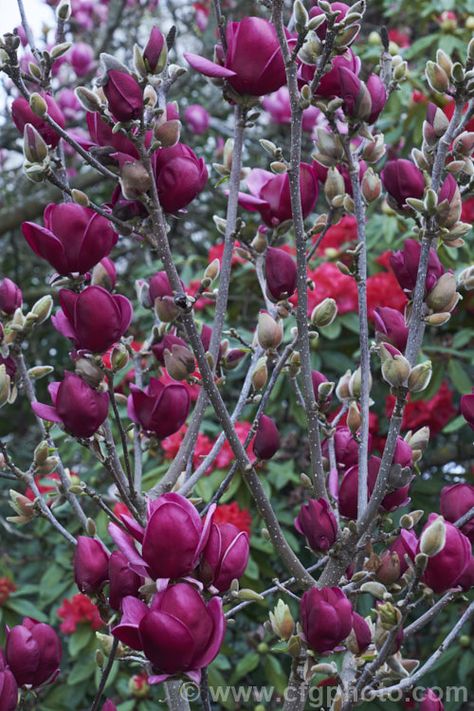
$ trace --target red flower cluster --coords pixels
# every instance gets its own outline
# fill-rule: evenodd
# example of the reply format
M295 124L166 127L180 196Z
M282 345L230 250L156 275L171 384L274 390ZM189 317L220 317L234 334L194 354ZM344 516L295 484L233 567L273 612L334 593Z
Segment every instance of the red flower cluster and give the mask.
M409 400L404 413L402 423L402 429L411 430L415 430L428 425L432 436L438 434L450 421L456 414L456 410L453 404L453 393L446 382L443 382L440 388L434 397L429 400ZM393 396L389 396L386 400L386 416L390 417L394 406L395 400Z
M237 502L235 501L229 504L224 504L218 505L214 513L213 522L218 524L225 523L230 523L237 527L239 530L250 534L250 532L252 521L251 515L248 509L240 508Z
M316 251L317 256L323 256L332 251L340 252L343 247L346 248L357 239L357 222L355 217L351 215L346 215L336 224L329 228ZM318 239L318 235L315 235L313 242Z
M63 620L60 626L61 631L66 634L71 634L75 632L78 624L85 623L90 625L91 629L95 631L99 630L104 624L97 607L86 595L79 593L68 599L64 599L63 603L58 609L57 613L59 618Z
M10 578L4 576L0 578L0 607L2 607L8 599L11 593L16 590L16 586Z

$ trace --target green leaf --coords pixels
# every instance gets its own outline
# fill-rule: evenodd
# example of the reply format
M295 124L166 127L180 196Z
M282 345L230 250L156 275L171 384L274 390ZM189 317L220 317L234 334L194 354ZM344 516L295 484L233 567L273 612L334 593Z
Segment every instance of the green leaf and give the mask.
M463 394L467 394L471 392L471 378L461 365L457 360L451 359L448 365L448 374L454 386L459 393Z
M443 432L447 434L452 433L457 431L466 424L466 422L462 415L460 415L451 421L444 427Z
M67 685L72 686L92 677L95 673L96 667L95 657L91 656L80 660L73 666L72 670L67 679Z
M32 603L28 600L20 598L16 598L10 597L4 605L4 607L16 613L21 616L34 618L36 620L40 622L48 622L48 617Z
M255 652L250 652L243 657L236 665L235 670L230 679L230 685L234 684L246 675L257 668L260 662L260 655Z
M78 626L75 632L71 635L69 639L68 646L69 652L72 657L76 657L80 651L86 647L93 638L93 632L88 625L83 624Z

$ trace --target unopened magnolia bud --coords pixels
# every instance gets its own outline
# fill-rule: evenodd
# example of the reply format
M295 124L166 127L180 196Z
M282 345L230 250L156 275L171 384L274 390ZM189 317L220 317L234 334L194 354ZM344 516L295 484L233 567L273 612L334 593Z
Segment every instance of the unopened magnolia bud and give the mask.
M340 401L344 401L350 398L351 394L349 386L351 378L351 371L347 370L346 372L339 380L335 390L336 396Z
M10 395L10 384L11 380L9 376L6 371L6 367L3 363L0 367L0 407L2 407L8 402Z
M458 298L456 279L454 275L448 272L446 272L439 278L434 287L428 294L426 298L426 303L430 309L437 313L442 312L450 312L457 302Z
M449 89L449 81L448 76L442 67L438 64L428 60L425 71L426 78L430 86L435 92L444 93Z
M154 128L154 136L160 143L163 148L171 147L177 144L180 138L182 123L177 119L172 119Z
M420 539L420 552L429 557L432 557L436 555L444 548L446 541L446 528L444 520L440 515L435 520L426 527L423 532Z
M90 203L88 196L82 191L75 188L71 190L71 195L72 199L75 203L80 205L84 207L88 207Z
M408 73L408 63L405 61L403 61L393 67L393 78L395 82L401 82L407 77Z
M461 272L458 277L458 285L468 291L474 290L474 266L470 266Z
M276 349L281 343L283 339L283 327L281 321L277 322L266 312L262 312L259 314L257 330L257 337L259 345L265 350Z
M347 425L353 435L360 429L362 421L361 415L358 407L355 402L351 402L347 415Z
M219 276L220 270L220 261L216 258L207 266L204 275L204 279L209 279L211 283Z
M413 450L420 450L424 451L428 445L430 436L430 428L427 426L425 426L413 433L411 431L405 435L405 440Z
M349 382L349 391L351 397L359 398L361 393L361 369L359 366L354 372L351 376ZM372 377L369 372L369 391L372 386Z
M321 382L318 386L318 399L320 402L324 402L330 398L334 390L335 383L328 381L324 381L326 382Z
M360 588L360 591L364 593L368 593L379 599L383 599L387 592L386 587L380 583L373 581L368 581L370 582L363 583Z
M32 110L36 115L41 117L45 115L48 111L48 107L46 102L44 98L38 93L35 92L31 94L29 102Z
M237 599L245 601L261 601L265 599L262 595L251 589L240 589L236 595Z
M329 205L332 205L333 199L339 196L344 195L345 191L345 186L343 178L337 167L330 167L324 184L324 192Z
M56 13L58 20L65 22L69 20L71 15L71 5L69 0L62 0L56 9Z
M18 492L12 489L9 490L10 499L9 504L18 515L13 517L8 517L7 520L20 525L27 523L35 517L35 502L30 500L29 498Z
M97 388L102 381L104 376L103 371L89 358L82 357L75 361L75 372L89 384L92 388Z
M48 157L48 146L33 125L29 123L25 125L24 132L24 138L23 147L25 158L32 163L41 163Z
M262 390L265 386L267 382L268 378L268 371L267 367L266 358L260 358L257 362L255 369L252 375L252 384L255 390Z
M113 347L111 355L111 362L112 368L114 372L118 371L126 367L129 361L129 355L126 347L120 344L118 344Z
M92 112L96 112L100 111L101 103L99 98L97 94L85 87L77 87L75 90L76 97L86 111Z
M174 344L171 350L165 348L164 355L164 360L165 366L170 376L176 380L185 380L194 372L195 366L195 361L192 352L185 346Z
M387 382L393 387L397 388L398 387L403 386L410 374L410 365L407 359L399 352L394 355L382 344L380 349L382 360L381 372L384 379Z
M313 488L313 483L310 477L304 473L300 473L300 480L301 484L305 489L312 490Z
M334 299L327 297L313 309L311 316L311 321L312 325L318 328L326 327L333 323L337 315L338 311L337 305Z
M372 168L368 168L363 176L361 184L362 195L369 204L377 200L380 196L382 188L382 184L378 175L376 175Z
M401 620L402 615L401 611L389 602L385 602L378 605L377 610L377 620L385 631L390 631L392 628L397 626Z
M40 466L45 462L49 455L49 443L44 440L38 444L34 451L34 455L33 460L36 466Z
M34 366L28 370L28 374L30 378L34 380L38 380L52 373L55 369L51 366Z
M275 634L282 640L288 640L293 635L295 628L295 623L288 605L279 599L273 611L269 613L269 617L272 628Z
M274 174L283 174L287 172L287 166L284 162L280 161L274 161L270 163L270 168Z
M48 319L51 313L53 306L53 300L50 295L46 295L36 302L32 308L31 312L36 318L35 320L38 325L42 323Z
M364 147L362 153L362 159L369 163L375 163L382 158L385 153L385 149L384 138L382 134L378 134L373 141L368 142Z
M256 235L254 239L252 240L251 245L256 252L262 255L266 250L268 246L268 242L264 234L259 231Z
M417 365L412 369L408 378L408 388L410 391L415 393L423 391L428 385L431 379L432 373L432 365L431 361L426 361Z
M424 320L428 325L432 326L437 327L441 326L445 324L449 321L451 317L451 313L447 312L442 312L440 313L432 314L425 317Z

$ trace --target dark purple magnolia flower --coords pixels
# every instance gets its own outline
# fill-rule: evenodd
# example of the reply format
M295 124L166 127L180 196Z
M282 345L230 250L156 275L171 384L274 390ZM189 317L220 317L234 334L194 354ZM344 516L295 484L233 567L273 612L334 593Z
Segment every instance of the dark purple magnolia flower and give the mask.
M424 194L425 182L423 174L416 165L409 160L405 159L397 159L388 161L381 173L381 177L383 185L390 197L398 208L404 208L406 203L406 198L416 198L420 199Z
M199 570L199 577L207 585L211 585L221 592L227 591L230 587L232 580L240 578L246 569L249 557L249 535L230 523L212 523L207 543L204 549Z
M54 148L59 144L60 137L53 127L43 118L34 113L26 99L22 97L18 97L13 101L11 110L13 120L19 132L23 134L24 129L26 124L32 124L48 145ZM43 97L46 102L48 109L47 113L61 128L65 129L65 121L64 116L53 98L49 94L44 94Z
M386 103L387 96L385 88L382 81L377 75L373 74L369 77L367 83L362 82L356 74L345 66L340 66L336 68L337 74L337 81L339 85L339 91L338 96L344 100L343 109L346 115L352 118L365 121L370 124L375 122Z
M372 635L370 627L364 618L353 610L352 617L352 631L354 638L357 656L363 654L367 649L371 643L372 639Z
M408 239L404 242L403 249L392 253L390 257L390 264L401 287L401 288L410 293L415 288L419 265L421 250L421 245L418 240ZM431 248L428 263L428 270L426 280L426 291L429 292L435 285L439 279L445 272L445 270L439 259L435 249Z
M131 304L126 297L116 294L112 295L105 288L98 286L89 286L79 293L64 289L59 292L59 297L61 308L52 319L53 326L64 336L72 340L77 349L82 349L96 353L104 353L122 337L127 330L132 320L133 312Z
M422 579L424 583L430 587L436 593L441 593L445 592L450 588L456 585L470 561L472 553L469 539L457 528L449 522L445 521L446 533L445 545L439 553L429 558L425 572ZM424 530L437 518L437 514L429 514L428 521L423 530ZM417 552L419 551L419 543Z
M405 573L408 568L408 564L406 560L406 556L413 561L415 557L418 543L417 535L412 531L402 529L399 537L395 540L387 551L383 553L380 559L380 566L377 570L377 579L384 584L388 585L394 583Z
M435 693L432 689L426 689L426 690L420 703L419 711L444 711L444 706L439 697Z
M23 222L22 227L24 237L35 254L49 262L60 275L65 275L75 272L83 274L94 267L102 258L106 257L117 242L118 236L109 220L99 215L89 208L72 203L51 204L44 209L44 227L31 222Z
M358 443L347 426L337 427L334 437L336 460L339 468L348 468L357 464L358 460ZM325 456L327 456L328 450L328 443L327 440L323 443L323 452ZM369 451L371 446L372 438L370 435L369 440Z
M130 388L130 395L128 399L128 416L135 422L143 427L146 431L154 433L158 438L162 439L176 432L184 423L189 413L190 403L190 398L188 390L183 384L175 383L165 385L156 378L151 378L148 386L142 389L132 384Z
M47 387L53 404L52 406L37 402L32 403L33 410L40 417L48 421L62 424L67 431L74 436L84 438L91 437L101 425L107 417L109 402L109 395L105 392L99 392L86 383L82 378L75 374L65 371L63 382L53 382Z
M273 227L292 218L289 178L288 174L276 174L258 168L252 170L246 179L247 186L251 193L239 193L239 203L243 208L253 212L259 212L266 225ZM300 184L303 213L304 217L308 216L315 204L318 194L318 187L316 177L310 165L301 162Z
M313 551L326 553L332 546L336 540L338 528L335 516L327 500L320 497L320 499L311 499L302 505L294 524L299 533L305 536L310 547Z
M471 428L474 430L474 387L472 393L461 396L461 412L464 418Z
M112 629L113 635L132 648L143 652L153 666L155 674L147 679L151 683L158 683L172 675L184 673L198 683L202 668L210 664L216 656L221 646L225 630L225 620L222 609L222 600L218 597L214 597L206 603L196 588L187 583L179 583L168 587L155 595L150 606L133 597L127 597L122 601L122 621Z
M253 441L253 451L257 458L261 460L270 460L278 450L280 446L280 438L278 430L273 419L265 415L261 415L254 440Z
M331 6L331 12L337 12L336 22L341 22L345 17L350 9L350 7L346 3L340 2L334 2L330 4ZM327 30L327 22L325 21L317 28L316 32L319 38L323 40L326 36ZM323 10L317 6L314 6L310 9L309 14L310 18L316 17L323 14Z
M173 345L175 345L183 347L187 347L187 343L181 338L173 333L167 333L159 342L155 343L152 347L152 351L158 362L163 366L165 365L164 356L165 350L169 350L171 353Z
M86 119L89 132L93 144L102 147L109 146L115 148L116 152L127 154L135 158L139 158L138 152L132 141L122 132L113 133L112 128L101 118L100 114L96 112L92 113L88 112L86 115Z
M344 475L340 486L339 495L339 509L342 515L348 518L357 519L358 479L358 465L354 465L347 470ZM381 508L386 511L391 511L404 505L408 504L410 500L408 496L410 486L410 482L408 484L395 490L384 497L381 504ZM397 441L396 453L394 457L394 464L399 464L403 467L410 466L412 451L400 436ZM371 495L375 486L381 461L379 457L371 456L368 463L368 494ZM406 448L410 449L409 454Z
M59 666L62 654L61 645L58 635L50 625L43 623L39 623L29 618L24 618L22 624L14 627L8 631L5 650L6 661L16 680L18 686L29 685L35 688L53 681L59 672Z
M0 707L1 711L16 711L18 700L18 689L16 680L11 670L6 665L3 652L0 648Z
M175 213L184 208L203 190L208 178L208 173L204 160L198 158L190 147L183 143L178 143L170 148L160 148L152 154L152 165L160 202L165 212L170 213Z
M269 247L266 252L265 257L265 271L267 291L270 298L274 301L278 301L291 297L296 289L297 275L297 271L295 261L285 250L273 247Z
M351 179L347 166L340 164L336 166L343 179L345 192L351 196L353 196L353 191ZM313 170L318 181L320 183L324 184L328 174L328 168L314 160L312 164ZM365 161L361 160L359 163L359 181L361 181L368 167Z
M139 590L145 580L132 569L128 560L124 554L120 551L113 551L109 558L108 565L109 593L109 604L115 610L120 610L122 601L127 596L131 596L138 597Z
M114 541L128 560L131 567L138 575L155 579L176 579L190 574L198 564L199 558L207 542L215 506L210 508L204 522L201 518L196 508L184 497L176 493L168 493L148 502L147 521L146 527L142 528L135 520L124 514L121 518L129 531L131 536L112 522L109 526L109 531ZM141 543L141 554L137 553L136 542Z
M164 69L161 65L163 60L166 61L166 40L163 34L157 26L153 26L149 36L149 38L143 52L143 57L147 66L151 73L156 73L157 69Z
M469 591L474 585L474 556L472 555L462 574L458 580L456 584L460 586L464 591Z
M23 301L22 296L22 292L19 286L6 276L4 279L0 281L0 311L6 314L11 315L22 305Z
M340 588L334 587L318 589L314 587L304 593L300 603L301 622L305 639L310 649L319 654L324 654L333 651L350 633L352 626L352 604Z
M359 75L361 64L360 59L353 53L351 49L347 49L342 55L337 55L332 61L332 67L330 71L323 75L316 90L317 95L327 98L339 97L341 94L341 76L338 69L344 68L347 69L357 76ZM315 72L315 65L310 65L301 63L298 70L298 78L300 85L311 83Z
M140 118L143 111L143 89L132 75L124 71L110 69L107 73L103 86L103 90L107 100L109 109L116 119L116 120L126 122Z
M267 20L256 17L245 17L241 22L228 22L226 29L227 51L224 58L222 47L218 46L216 51L217 64L195 54L185 53L185 58L194 69L209 77L226 79L233 89L240 94L255 96L262 96L277 90L286 83L285 70L278 39L274 26Z
M399 351L404 352L406 346L408 335L408 329L403 314L399 311L390 307L376 307L374 311L374 320L376 333L383 341L387 341L395 346Z
M117 711L117 708L115 704L109 699L107 700L106 700L102 707L102 711Z
M84 536L78 536L74 556L74 576L76 584L81 592L89 595L99 593L108 578L109 558L109 554L100 540Z
M444 487L441 492L440 507L441 513L447 521L454 523L471 509L474 505L474 486L467 483L459 483L451 486ZM474 517L460 529L473 543L474 541Z
M210 116L207 110L202 106L198 104L192 104L185 109L184 118L187 127L194 135L203 135L208 129L210 121Z

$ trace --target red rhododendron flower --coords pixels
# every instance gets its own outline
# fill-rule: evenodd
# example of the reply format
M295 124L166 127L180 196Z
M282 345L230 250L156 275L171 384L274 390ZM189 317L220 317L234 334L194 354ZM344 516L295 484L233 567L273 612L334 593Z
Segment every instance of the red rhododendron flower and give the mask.
M451 119L454 113L455 105L454 99L453 101L451 101L442 108L444 112L449 119ZM468 121L469 122L465 125L464 130L469 132L474 131L474 117ZM466 104L463 112L465 113L468 107L468 104Z
M8 599L11 593L17 589L15 584L10 578L3 576L5 577L0 577L0 607L2 607Z
M35 476L35 482L41 494L46 495L55 492L57 493L57 488L54 482L60 482L60 477L55 471L45 477L41 476ZM32 501L36 500L36 495L29 486L25 491L25 496Z
M114 504L113 509L112 509L114 514L118 517L122 515L126 515L130 517L132 517L132 515L126 504L122 502L118 502Z
M316 250L317 256L324 256L330 250L336 250L336 252L340 252L342 248L346 248L357 239L357 222L355 217L351 215L346 215L336 224L330 227ZM313 241L317 240L319 235L315 235Z
M474 221L474 197L470 197L463 202L462 206L461 221L472 224Z
M390 41L396 43L400 48L404 48L409 47L411 43L409 34L398 29L390 29L388 32L388 37Z
M239 530L250 533L252 520L250 512L246 508L241 509L236 501L229 504L224 504L218 505L215 511L213 519L213 523L230 523L236 526Z
M224 469L230 466L235 461L235 456L231 447L227 440L226 440L219 454L216 459L216 469ZM235 423L235 430L242 444L245 440L251 428L251 423L245 421ZM248 451L248 455L251 462L255 461L255 456L251 448ZM249 448L251 446L252 442L249 442Z
M312 271L308 271L308 277L312 279L315 285L314 289L308 291L308 313L311 313L315 306L322 302L327 297L333 298L336 302L338 307L338 314L343 314L356 311L358 302L356 281L351 277L343 275L335 264L329 263L323 263ZM296 305L297 299L295 295L290 301Z
M434 397L429 400L413 400L408 399L408 403L405 409L402 422L402 429L411 430L416 430L424 426L428 426L432 436L438 434L456 414L456 410L453 404L453 393L446 382L443 382L440 388ZM386 414L389 418L393 410L395 400L392 396L388 396L386 402Z
M392 272L380 272L372 276L369 276L367 280L367 291L368 313L369 318L373 318L374 311L376 307L389 307L397 310L403 312L408 299L398 284L398 282Z
M79 593L68 599L64 599L63 603L57 611L58 617L63 620L60 626L61 631L66 634L71 634L75 632L78 624L84 623L89 625L93 631L97 631L105 624L101 618L97 607L85 594Z
M161 444L164 452L165 459L169 460L173 460L177 455L188 426L185 426L177 432L162 440ZM193 465L196 469L201 463L203 458L209 453L212 448L213 444L212 440L205 434L199 433L195 445L193 455ZM207 473L210 474L216 466L212 464Z

